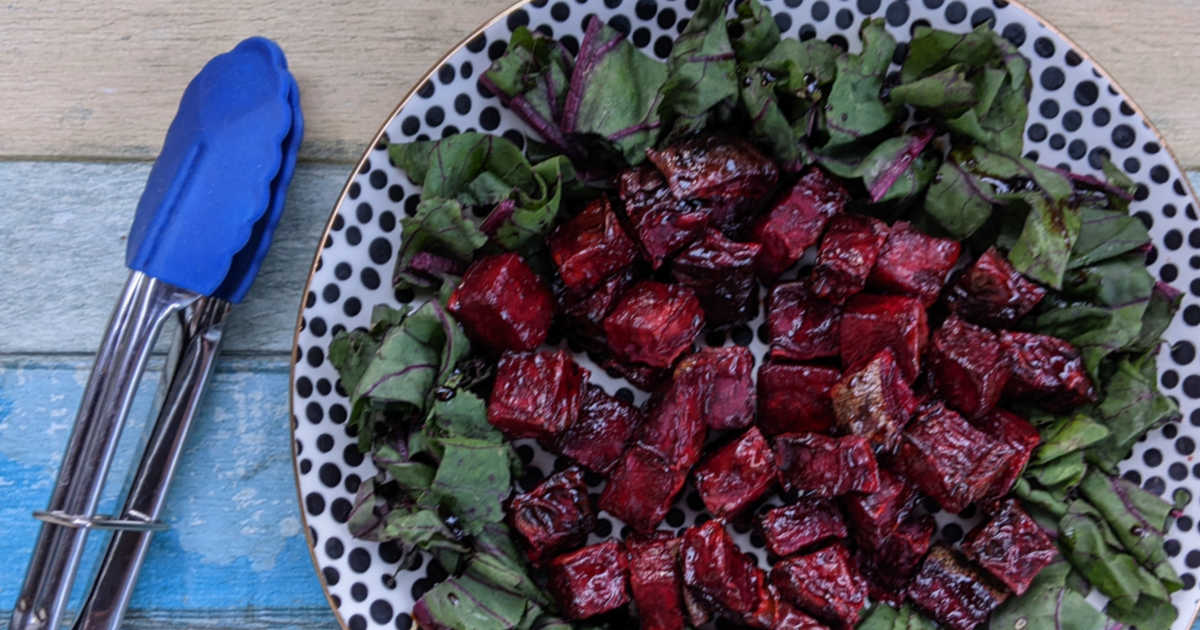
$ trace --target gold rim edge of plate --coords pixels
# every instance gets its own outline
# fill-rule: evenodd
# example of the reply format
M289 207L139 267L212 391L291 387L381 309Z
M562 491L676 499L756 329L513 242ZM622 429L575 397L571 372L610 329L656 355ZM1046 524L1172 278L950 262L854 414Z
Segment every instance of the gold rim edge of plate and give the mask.
M296 428L294 403L295 395L294 389L297 360L295 350L297 346L305 307L305 300L311 289L311 284L326 241L330 234L333 224L353 182L391 123L410 101L420 86L432 78L441 65L477 36L514 11L533 0L517 0L475 29L433 63L427 71L418 79L383 122L350 173L333 206L325 227L319 239L302 293L293 335L289 372L288 395L288 421L297 505L309 554L322 591L341 629L350 630L338 607L334 602L321 567L317 559L300 486L299 458L296 449ZM1200 209L1200 199L1178 157L1154 122L1136 101L1099 62L1062 31L1020 0L1010 0L1009 3L1033 17L1045 28L1069 44L1109 82L1146 124L1182 176L1182 181L1194 204ZM1200 603L1193 611L1189 627L1194 626L1200 613ZM414 619L411 629L416 630L418 626Z

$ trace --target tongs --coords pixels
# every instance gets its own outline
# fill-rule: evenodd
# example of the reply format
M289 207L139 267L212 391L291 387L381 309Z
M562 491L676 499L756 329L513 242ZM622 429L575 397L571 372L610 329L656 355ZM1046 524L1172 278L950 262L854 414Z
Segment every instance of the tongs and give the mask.
M278 46L265 38L250 38L209 62L187 87L141 196L127 243L126 264L131 270L101 342L47 509L34 513L43 522L10 623L10 630L58 629L83 555L86 537L91 529L114 530L105 555L74 628L78 629L118 628L154 530L163 528L159 520L171 478L205 385L213 369L226 315L246 294L270 244L294 169L303 126L297 85ZM159 332L173 316L181 323L163 377L157 417L120 514L113 516L95 514L126 417Z

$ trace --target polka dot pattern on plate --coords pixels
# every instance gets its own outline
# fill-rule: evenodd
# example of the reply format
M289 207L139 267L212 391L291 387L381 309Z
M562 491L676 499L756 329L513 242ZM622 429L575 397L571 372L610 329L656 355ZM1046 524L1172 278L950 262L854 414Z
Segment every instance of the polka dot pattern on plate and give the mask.
M377 472L347 428L347 397L327 359L329 342L337 332L367 325L374 304L401 305L417 300L412 291L392 291L390 280L403 218L415 214L421 191L387 159L388 143L441 138L468 130L502 134L523 146L531 130L476 81L503 50L512 29L522 25L562 39L568 50L577 51L586 17L594 15L621 31L644 53L664 60L696 4L682 0L542 0L519 7L471 39L436 67L389 122L382 137L373 145L335 211L302 307L291 393L295 455L302 513L309 527L318 574L347 628L355 629L410 628L412 602L447 575L442 566L417 553L406 557L394 543L381 545L351 538L346 525L357 485ZM1042 163L1082 173L1096 173L1102 157L1108 157L1140 185L1132 209L1148 227L1155 242L1150 273L1184 291L1184 310L1166 333L1169 342L1159 355L1160 384L1180 404L1184 422L1152 431L1121 466L1122 476L1169 500L1188 501L1187 514L1171 530L1165 550L1186 584L1174 599L1185 627L1200 594L1194 577L1200 567L1200 532L1193 525L1193 488L1200 487L1195 438L1200 426L1200 369L1195 346L1200 317L1200 223L1181 170L1131 103L1071 44L1016 4L981 0L765 0L785 37L804 39L818 37L857 52L861 45L856 34L864 18L884 18L888 30L903 43L919 25L962 32L986 22L1031 60L1032 92L1024 147ZM702 340L713 345L745 344L760 361L766 350L761 319ZM516 446L529 471L516 485L527 488L556 469L556 457L525 440ZM661 526L677 531L704 519L698 495L688 486ZM646 394L608 377L584 358L594 381L624 399L641 403ZM968 531L972 522L938 512L939 536L952 542ZM743 524L734 530L742 546L765 562L762 538ZM603 513L592 542L619 534L625 525Z

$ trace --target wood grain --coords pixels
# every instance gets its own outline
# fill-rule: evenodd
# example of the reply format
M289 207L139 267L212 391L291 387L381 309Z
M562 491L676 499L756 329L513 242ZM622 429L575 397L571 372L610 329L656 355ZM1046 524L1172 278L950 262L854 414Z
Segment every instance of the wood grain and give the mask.
M300 82L308 126L303 152L305 159L353 161L409 87L446 51L481 23L510 4L510 0L365 0L333 3L316 0L251 0L232 4L215 0L172 2L157 0L112 0L98 5L84 0L14 0L0 6L0 144L0 157L152 158L157 153L165 127L173 115L180 90L204 61L246 36L260 33L280 41ZM1200 30L1200 14L1193 0L1029 0L1028 4L1095 57L1133 97L1161 129L1187 168L1200 165L1200 48L1195 34Z

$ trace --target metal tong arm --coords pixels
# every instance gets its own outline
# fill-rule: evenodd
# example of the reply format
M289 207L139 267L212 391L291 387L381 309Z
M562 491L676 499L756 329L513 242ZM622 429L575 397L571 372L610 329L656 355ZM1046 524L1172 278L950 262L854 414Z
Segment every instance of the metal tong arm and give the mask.
M155 341L169 316L200 298L199 294L176 287L134 270L127 280L98 351L63 458L60 469L10 624L10 630L54 630L58 628L79 566L91 520L95 514L121 431Z
M183 353L169 362L164 374L166 393L119 519L123 521L141 521L149 525L159 519L172 478L203 391L215 364L225 318L232 304L218 298L204 297L179 313L181 327L173 349ZM148 551L153 529L148 527L143 529L119 529L114 531L100 569L74 625L75 630L118 630L133 591L139 570Z

